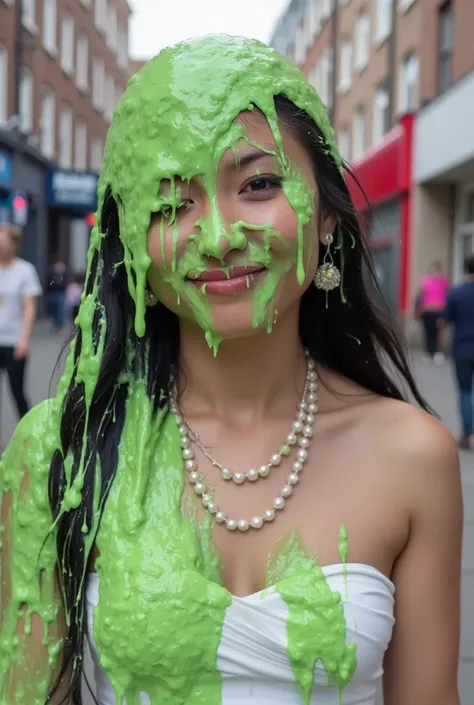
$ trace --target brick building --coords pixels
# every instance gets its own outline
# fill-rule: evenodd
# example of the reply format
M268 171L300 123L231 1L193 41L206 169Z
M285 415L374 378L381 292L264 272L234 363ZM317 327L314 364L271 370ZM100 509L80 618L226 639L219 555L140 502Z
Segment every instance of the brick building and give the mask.
M469 33L474 25L474 2L469 0L293 0L275 28L272 44L301 67L328 106L343 157L351 163L372 204L369 232L377 272L387 299L394 311L405 313L410 310L420 276L433 258L441 258L449 268L456 259L456 247L464 252L474 245L474 199L472 195L474 139L469 133L474 117L474 44ZM363 211L366 204L351 183L355 203ZM456 195L455 180L463 178L463 195ZM460 236L453 251L454 234L458 220ZM453 277L459 276L459 262L453 265ZM457 202L464 203L465 216L460 215Z
M27 217L23 232L23 253L42 273L51 257L62 256L76 270L83 270L90 226L86 215L95 209L97 176L101 164L106 134L116 102L129 78L128 33L130 10L126 0L0 0L0 218L22 222L24 213L17 210L16 204L28 203Z

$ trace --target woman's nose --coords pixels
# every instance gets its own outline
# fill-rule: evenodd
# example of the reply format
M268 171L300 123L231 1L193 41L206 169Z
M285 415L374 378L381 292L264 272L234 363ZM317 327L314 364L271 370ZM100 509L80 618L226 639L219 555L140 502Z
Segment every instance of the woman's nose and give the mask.
M198 251L201 256L213 257L222 263L227 254L233 249L242 250L248 246L248 240L245 234L241 228L232 228L231 224L225 221L217 202L212 203L208 214L202 217L196 222L199 232L195 237Z

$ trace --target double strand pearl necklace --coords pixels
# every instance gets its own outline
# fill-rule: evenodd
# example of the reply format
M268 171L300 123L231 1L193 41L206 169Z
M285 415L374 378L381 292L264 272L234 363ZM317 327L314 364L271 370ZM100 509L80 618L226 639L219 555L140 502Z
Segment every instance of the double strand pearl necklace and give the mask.
M284 445L270 458L270 463L244 473L234 473L223 466L211 455L187 420L183 416L178 407L175 389L171 394L170 408L176 419L181 439L182 455L190 484L193 486L195 494L200 497L204 508L212 515L217 523L222 524L230 531L247 532L250 528L260 530L265 524L274 521L277 512L282 511L293 492L293 487L298 484L302 470L307 460L313 433L313 426L317 409L317 375L314 362L307 353L307 375L302 400L298 406L297 417ZM293 463L291 473L287 476L287 481L280 491L279 496L274 499L272 508L263 512L262 516L253 516L250 521L246 519L236 520L228 517L214 502L212 489L206 481L203 474L197 470L197 464L191 443L195 444L216 468L220 469L222 478L227 481L232 480L236 485L241 485L246 481L254 482L269 475L271 471L281 465L283 458L291 455L296 449L296 459Z

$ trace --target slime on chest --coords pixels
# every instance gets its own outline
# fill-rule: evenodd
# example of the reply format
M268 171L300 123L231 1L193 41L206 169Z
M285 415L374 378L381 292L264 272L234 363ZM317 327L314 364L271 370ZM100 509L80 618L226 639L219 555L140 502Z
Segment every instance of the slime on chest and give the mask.
M0 655L0 697L4 705L43 705L48 694L52 670L62 645L54 629L60 602L54 588L56 562L55 531L48 503L48 468L54 452L62 446L59 434L63 399L69 386L83 384L85 417L81 456L74 473L70 457L65 459L66 489L60 512L73 515L82 502L87 468L87 437L89 416L100 373L107 330L107 311L99 302L100 279L111 274L103 270L101 220L105 195L109 190L117 202L124 259L129 292L136 304L134 327L138 337L145 334L144 296L150 261L146 243L151 214L165 205L159 186L165 178L172 184L167 203L175 211L178 195L172 181L177 176L186 181L202 175L213 208L210 218L200 223L200 236L206 238L209 251L223 234L236 247L247 246L252 258L270 268L264 286L254 292L253 325L273 325L272 301L279 278L286 272L275 267L271 255L271 240L279 236L269 223L257 227L263 234L261 246L246 241L246 233L258 226L238 221L226 233L215 202L217 167L223 153L245 136L234 118L254 105L266 116L276 144L286 195L298 218L298 250L286 267L295 266L300 283L304 277L303 229L313 216L313 193L285 158L274 102L275 95L283 94L314 118L337 165L341 164L324 106L298 69L263 44L252 40L220 36L184 43L163 51L133 78L118 104L109 133L99 185L99 207L88 254L87 284L77 321L81 334L80 352L73 343L55 400L32 411L21 423L1 462L2 492L12 498L12 508L2 528L9 541L9 596L1 624ZM100 464L95 462L93 516L82 528L86 558L97 540L102 555L97 568L101 577L95 634L103 665L112 682L119 703L125 695L131 704L141 689L150 693L152 705L201 705L204 687L206 705L221 704L221 680L216 668L217 651L226 610L232 598L224 587L209 525L197 526L182 514L180 504L183 482L178 436L171 417L155 416L146 389L146 372L132 374L134 351L126 344L126 369L120 381L128 383L125 423L119 444L117 475L98 532ZM350 679L356 661L352 649L346 646L343 609L312 560L307 562L308 572L318 579L299 586L319 611L329 608L333 617L326 626L331 635L323 649L304 635L303 625L307 617L294 602L287 625L288 655L305 702L309 702L315 660L321 659L340 689ZM32 674L22 645L38 618L43 628L46 657ZM211 347L218 348L205 291L185 292ZM190 246L178 261L174 244L172 261L166 275L178 295L183 293L183 271L195 264ZM190 621L195 640L186 663L180 661L183 631ZM294 596L284 578L276 586L289 605ZM300 565L301 550L291 546L289 565ZM180 600L193 608L185 614L173 608ZM162 669L158 681L155 677L158 654ZM166 643L152 649L166 632ZM83 594L86 576L78 576ZM322 631L315 623L314 640Z

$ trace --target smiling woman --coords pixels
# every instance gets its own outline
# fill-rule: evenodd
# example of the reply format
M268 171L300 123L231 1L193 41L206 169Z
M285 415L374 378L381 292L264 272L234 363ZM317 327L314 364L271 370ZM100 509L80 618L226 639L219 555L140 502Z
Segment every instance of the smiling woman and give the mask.
M109 133L99 188L99 209L89 252L87 279L68 362L55 398L27 414L2 459L3 524L0 698L3 705L81 703L84 644L87 639L95 662L94 698L99 705L337 705L376 705L383 684L386 705L458 705L456 681L459 628L459 589L462 514L457 454L449 433L424 410L407 405L391 371L400 375L421 407L425 407L396 336L371 301L365 288L373 273L326 112L313 88L293 65L259 42L217 35L167 48L134 76L120 102Z

